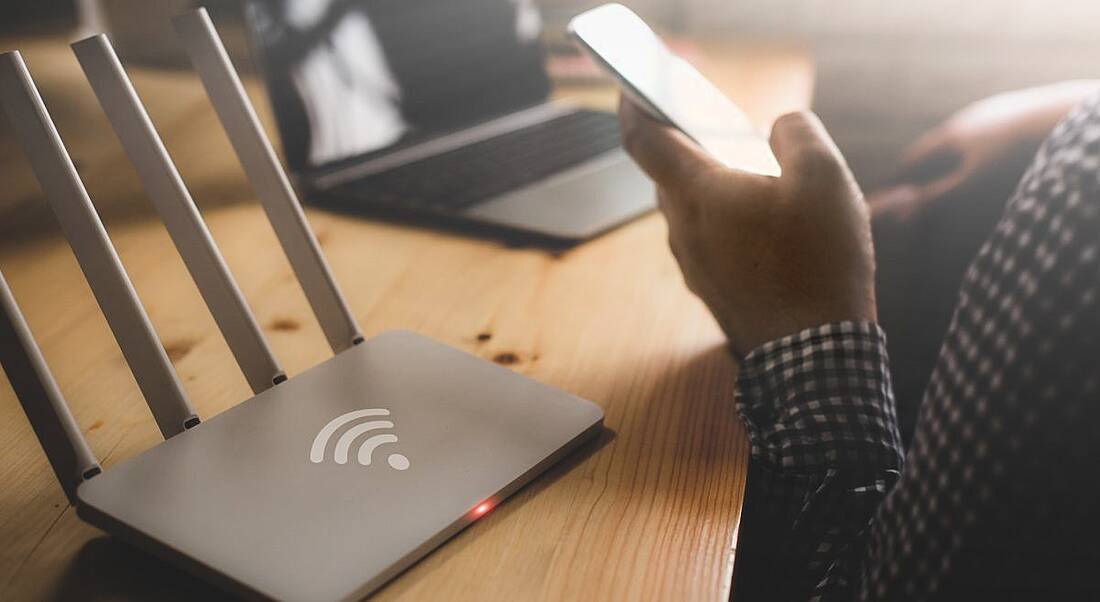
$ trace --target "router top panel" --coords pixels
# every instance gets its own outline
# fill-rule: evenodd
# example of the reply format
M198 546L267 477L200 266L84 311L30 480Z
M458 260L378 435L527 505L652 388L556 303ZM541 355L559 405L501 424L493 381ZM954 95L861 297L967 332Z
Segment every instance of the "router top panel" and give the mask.
M355 347L86 482L79 487L80 514L92 523L189 558L196 568L249 593L280 599L350 599L366 595L472 520L488 497L505 495L598 429L603 414L598 406L413 333L391 331Z

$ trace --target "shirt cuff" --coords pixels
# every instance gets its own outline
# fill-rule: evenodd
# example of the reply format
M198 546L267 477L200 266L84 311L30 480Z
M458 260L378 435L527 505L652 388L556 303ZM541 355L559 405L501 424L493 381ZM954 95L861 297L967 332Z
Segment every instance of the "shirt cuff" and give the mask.
M901 467L901 449L887 359L885 334L876 324L869 322L837 322L809 329L768 343L752 351L744 360L736 388L737 408L748 428L754 458L776 469L809 471L846 466L867 467L868 463Z

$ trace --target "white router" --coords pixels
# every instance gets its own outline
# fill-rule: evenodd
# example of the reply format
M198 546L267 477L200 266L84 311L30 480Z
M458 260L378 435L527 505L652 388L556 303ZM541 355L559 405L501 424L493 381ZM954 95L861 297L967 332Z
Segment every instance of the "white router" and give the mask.
M0 360L65 492L82 519L229 590L249 597L294 600L346 600L364 597L476 519L602 428L602 410L591 403L411 332L391 332L364 341L328 269L287 178L275 156L208 16L201 8L174 20L180 35L336 356L289 381L278 365L107 39L100 35L74 44L75 52L97 96L256 396L200 424L161 346L18 52L0 55L0 100L166 441L103 472L82 437L7 286L0 275Z

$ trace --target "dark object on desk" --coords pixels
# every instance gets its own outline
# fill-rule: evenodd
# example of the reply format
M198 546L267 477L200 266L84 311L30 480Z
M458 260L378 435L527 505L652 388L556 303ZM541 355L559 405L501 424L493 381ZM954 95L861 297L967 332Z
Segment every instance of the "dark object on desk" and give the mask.
M246 6L247 27L275 112L287 162L310 201L344 211L384 211L489 224L559 239L586 239L653 208L653 188L620 149L615 116L548 102L550 87L545 68L539 14L531 3L502 0L436 0L414 3L379 0L345 0L314 12L280 0L250 0Z
M76 10L72 1L55 1L48 2L13 2L5 3L3 10L3 18L0 22L0 31L32 31L62 27L71 27L76 20L75 16Z

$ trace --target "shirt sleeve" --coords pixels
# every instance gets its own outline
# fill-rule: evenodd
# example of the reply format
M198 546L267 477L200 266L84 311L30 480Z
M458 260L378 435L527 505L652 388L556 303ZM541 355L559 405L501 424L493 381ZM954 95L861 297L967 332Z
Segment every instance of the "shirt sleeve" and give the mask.
M775 599L809 600L825 581L847 581L845 557L860 551L873 513L900 475L903 459L889 374L884 332L875 324L864 322L841 322L820 326L765 344L745 357L736 390L737 408L747 428L751 449L748 487L740 525L733 595L735 600Z
M752 457L738 543L733 590L734 600L1100 600L1095 568L1100 562L1095 534L1100 532L1097 427L1100 422L1100 202L1100 95L1073 111L1052 133L1021 182L1004 215L963 277L954 313L926 391L903 472L883 335L873 324L841 323L819 327L767 344L747 357L737 388L737 402L750 436Z

